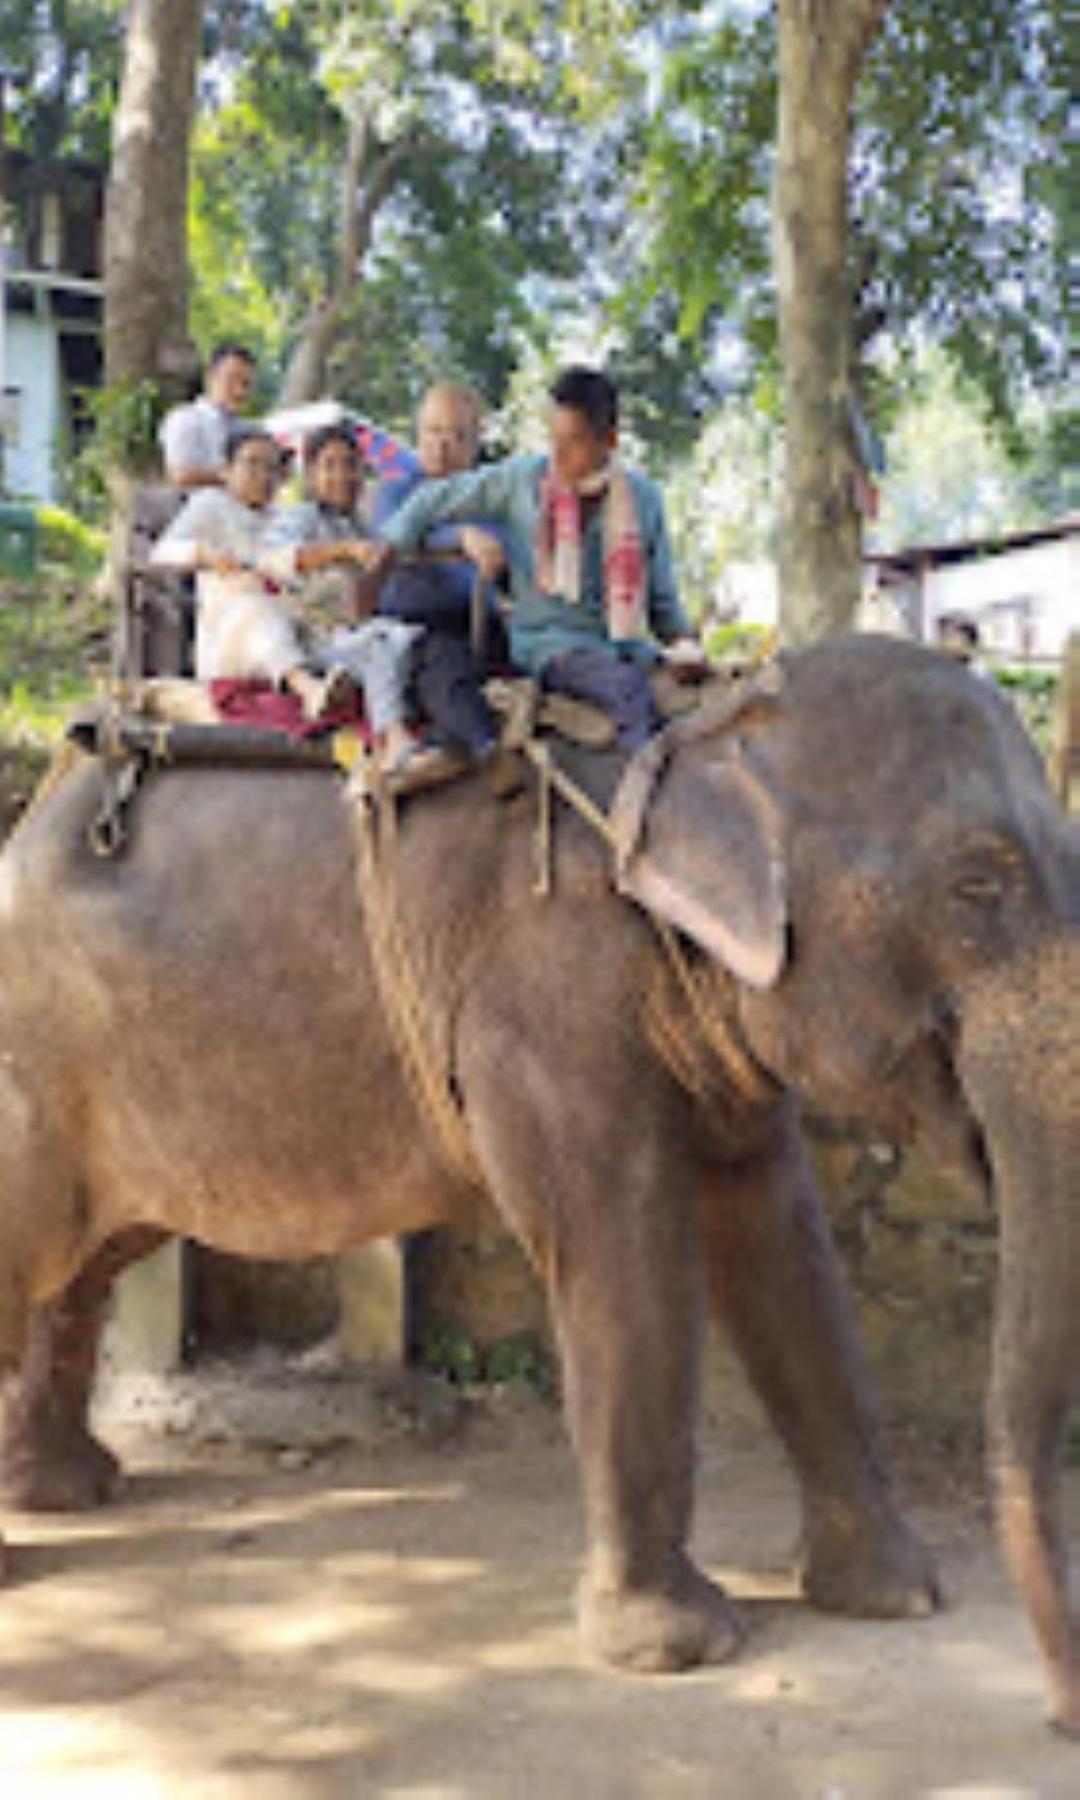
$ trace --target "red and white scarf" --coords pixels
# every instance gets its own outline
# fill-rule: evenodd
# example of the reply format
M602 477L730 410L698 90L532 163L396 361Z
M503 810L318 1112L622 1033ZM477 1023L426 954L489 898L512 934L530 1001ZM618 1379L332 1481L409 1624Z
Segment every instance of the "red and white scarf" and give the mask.
M602 494L603 572L604 605L608 634L612 640L638 640L648 635L646 556L631 482L619 463L613 462L575 489L559 485L550 466L542 477L536 548L537 581L541 590L574 605L581 603L583 532L581 499L591 495Z

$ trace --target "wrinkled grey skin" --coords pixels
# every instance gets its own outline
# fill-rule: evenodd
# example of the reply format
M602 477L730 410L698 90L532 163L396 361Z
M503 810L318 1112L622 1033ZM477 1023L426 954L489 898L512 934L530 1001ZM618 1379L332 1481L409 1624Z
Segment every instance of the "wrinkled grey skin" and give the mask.
M929 652L865 637L836 641L791 661L780 702L673 757L624 885L710 948L709 1002L770 1081L747 1102L703 1037L640 907L613 895L603 847L577 819L561 816L553 898L532 897L532 808L464 784L407 804L401 826L401 909L420 963L432 1040L447 1051L473 1147L495 1203L536 1260L550 1292L586 1506L583 1630L595 1652L627 1667L667 1669L731 1651L738 1632L721 1594L689 1560L695 1370L705 1299L722 1315L793 1461L803 1500L803 1585L815 1604L858 1613L914 1614L933 1603L933 1572L895 1511L861 1357L803 1147L793 1097L925 1147L987 1189L1001 1210L1003 1253L990 1402L991 1457L1004 1546L1046 1656L1056 1722L1080 1728L1080 1684L1054 1521L1055 1457L1080 1337L1079 850L1009 709L986 685ZM83 837L99 779L92 769L63 785L27 820L0 861L0 1367L13 1368L2 1454L6 1493L23 1504L79 1504L107 1490L115 1465L84 1425L97 1313L114 1268L168 1232L257 1257L309 1256L449 1217L460 1195L419 1121L381 1012L356 908L349 830L335 784L317 774L169 772L146 788L126 857L95 862Z

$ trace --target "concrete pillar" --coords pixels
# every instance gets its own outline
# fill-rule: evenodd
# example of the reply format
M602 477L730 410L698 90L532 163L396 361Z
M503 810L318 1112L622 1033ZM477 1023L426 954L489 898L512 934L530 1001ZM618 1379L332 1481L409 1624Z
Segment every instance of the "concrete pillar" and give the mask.
M403 1241L389 1238L372 1242L341 1256L337 1265L341 1313L339 1333L342 1352L349 1360L385 1364L401 1364L405 1350L405 1317L406 1295Z
M181 1365L185 1330L184 1245L176 1239L126 1271L116 1282L103 1345L103 1365L114 1373L166 1374ZM406 1291L403 1242L387 1238L343 1254L337 1261L337 1282L340 1310L339 1339L342 1352L350 1360L388 1365L399 1365L404 1359Z
M1080 801L1080 632L1073 632L1067 640L1064 648L1050 757L1050 771L1052 784L1067 810L1077 808Z
M112 1307L103 1340L103 1362L112 1372L163 1374L177 1368L181 1361L184 1325L183 1243L179 1239L170 1241L157 1252L130 1267L119 1278L113 1289Z

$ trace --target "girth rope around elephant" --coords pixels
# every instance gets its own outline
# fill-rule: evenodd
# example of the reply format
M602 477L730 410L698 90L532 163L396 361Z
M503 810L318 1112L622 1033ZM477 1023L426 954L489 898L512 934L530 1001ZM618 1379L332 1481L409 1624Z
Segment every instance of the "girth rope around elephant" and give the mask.
M357 789L353 807L359 889L378 991L399 1058L423 1117L428 1121L447 1169L470 1188L483 1184L462 1114L452 1090L453 1075L449 1056L439 1056L431 1042L422 993L397 902L395 868L397 828L397 798L366 780Z
M351 789L359 891L382 1006L407 1079L448 1170L468 1188L483 1182L455 1090L450 1046L433 1044L423 986L398 902L396 859L398 798L364 761L355 769ZM147 774L178 764L270 766L340 772L343 766L327 743L299 744L266 731L180 722L139 714L137 693L113 696L99 714L72 722L68 741L45 781L44 793L61 782L80 750L100 757L106 773L106 792L89 829L95 855L121 854L127 839L127 815ZM667 765L681 745L734 729L754 709L777 704L783 681L781 666L775 661L734 679L725 695L671 721L632 758L621 775L610 809L605 811L555 760L549 740L535 734L536 706L508 722L507 738L532 764L537 775L536 880L529 903L539 903L553 891L554 798L560 798L601 838L612 854L612 885L619 890L622 874L642 836L652 797ZM773 1087L744 1049L710 994L708 972L697 969L694 956L672 925L647 910L676 986L688 1003L695 1031L719 1060L739 1102L767 1099ZM685 1029L672 1030L670 1009L656 993L649 1010L652 1034L662 1054L692 1086L703 1090L710 1080Z
M431 1041L423 990L402 918L396 887L397 797L365 766L354 786L358 876L379 994L407 1078L449 1170L471 1188L483 1184L454 1087L450 1046L440 1052ZM618 889L622 872L642 834L651 798L669 759L682 744L731 729L756 707L775 704L783 687L781 666L775 662L735 683L721 700L671 723L632 758L621 777L610 811L606 813L554 760L547 741L528 735L517 745L537 771L537 901L552 893L553 794L565 801L611 849L613 882ZM714 1004L685 944L670 924L650 912L648 916L702 1038L719 1059L742 1102L762 1101L775 1089L738 1041L728 1020ZM650 1008L651 1025L661 1051L697 1087L703 1077L690 1075L696 1060L680 1034L673 1034L662 1006Z

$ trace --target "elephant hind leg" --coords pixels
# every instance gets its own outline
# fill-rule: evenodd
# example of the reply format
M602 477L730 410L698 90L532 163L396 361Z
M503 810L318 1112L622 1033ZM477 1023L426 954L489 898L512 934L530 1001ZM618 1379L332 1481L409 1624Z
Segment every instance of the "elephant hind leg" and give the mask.
M86 1420L101 1309L113 1271L139 1251L128 1250L117 1262L109 1247L94 1252L92 1208L81 1182L72 1143L53 1128L30 1087L20 1082L9 1059L0 1061L0 1499L13 1506L67 1508L98 1500L116 1475L111 1457L88 1436Z
M97 1457L81 1442L82 1458L72 1458L89 1390L85 1359L76 1353L67 1293L80 1293L78 1272L92 1253L91 1215L68 1140L55 1131L33 1095L16 1077L12 1056L0 1057L0 1498L13 1505L37 1504L47 1493L54 1504L66 1488L65 1504L71 1504L80 1486L78 1477L57 1478L61 1463L82 1462L82 1492L102 1486L104 1451ZM35 1306L37 1295L57 1293L66 1281L68 1288L49 1304ZM89 1483L85 1471L91 1463L96 1466Z
M0 1412L0 1499L10 1506L26 1511L70 1511L96 1506L110 1498L118 1487L120 1472L116 1457L90 1433L87 1421L105 1305L113 1281L121 1269L158 1247L166 1235L151 1228L135 1228L104 1244L62 1293L31 1311L22 1356L4 1384Z
M750 1379L785 1446L801 1487L804 1521L799 1575L807 1599L824 1610L879 1617L923 1616L941 1602L937 1579L928 1555L900 1517L887 1473L869 1374L794 1109L785 1104L770 1144L756 1158L712 1171L704 1207L714 1309L733 1340Z

